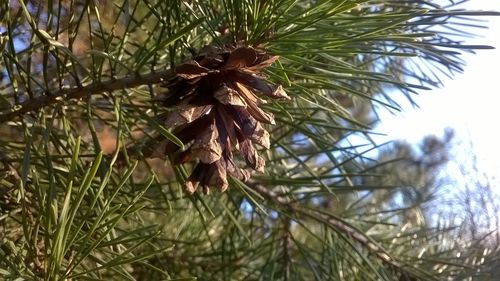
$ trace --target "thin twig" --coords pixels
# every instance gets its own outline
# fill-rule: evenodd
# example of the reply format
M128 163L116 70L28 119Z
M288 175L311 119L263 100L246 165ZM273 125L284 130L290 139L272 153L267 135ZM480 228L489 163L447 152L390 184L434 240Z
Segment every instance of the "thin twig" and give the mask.
M291 264L290 249L291 230L291 219L288 217L284 218L283 219L284 232L282 238L283 245L282 243L283 249L283 260L284 272L283 276L285 281L291 280L290 279L290 268Z
M44 107L50 106L59 102L64 102L70 100L79 99L106 92L110 92L118 90L137 87L143 85L148 85L160 83L171 77L173 73L170 69L157 72L153 72L143 75L137 74L129 75L119 79L112 79L102 82L96 82L85 86L67 89L62 89L54 93L46 93L43 95L26 101L18 105L16 109L8 113L0 114L0 123L8 122L19 116L23 115L30 112L34 112Z

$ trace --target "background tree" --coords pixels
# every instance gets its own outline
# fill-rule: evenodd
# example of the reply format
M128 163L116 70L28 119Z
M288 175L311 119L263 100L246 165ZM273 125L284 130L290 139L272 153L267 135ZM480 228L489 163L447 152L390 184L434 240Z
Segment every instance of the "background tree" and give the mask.
M441 71L451 74L462 69L461 52L488 47L465 45L461 40L467 35L461 27L475 24L476 17L498 13L459 10L454 2L446 3L415 1L319 1L297 0L149 1L34 1L3 1L0 5L1 24L0 147L0 258L0 273L6 279L173 280L277 280L434 280L486 276L476 269L496 252L471 245L468 237L450 242L447 238L457 238L447 227L423 224L416 213L428 199L427 172L443 159L420 163L428 170L408 173L408 179L381 180L380 173L418 166L413 162L383 167L386 159L381 156L378 163L368 155L380 146L350 144L350 136L357 134L369 140L374 103L395 109L399 107L390 97L395 94L411 94L439 83L436 72ZM428 155L441 145L436 139L427 139ZM401 208L392 208L397 191L403 196ZM211 189L226 191L203 196L197 187L206 194Z

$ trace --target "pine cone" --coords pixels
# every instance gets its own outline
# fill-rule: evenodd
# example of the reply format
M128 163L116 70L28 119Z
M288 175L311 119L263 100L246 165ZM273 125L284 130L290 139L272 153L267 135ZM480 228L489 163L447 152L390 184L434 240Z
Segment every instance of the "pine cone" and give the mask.
M228 188L227 176L230 175L243 181L247 181L250 175L248 171L237 166L233 158L233 150L238 151L248 166L255 170L262 172L266 161L255 150L254 143L269 150L269 134L260 123L274 124L274 116L258 107L266 101L256 95L260 94L274 99L289 99L281 86L269 86L259 72L272 64L279 57L267 55L263 52L250 47L239 47L224 49L214 49L195 58L191 61L180 65L175 68L176 77L165 84L169 91L163 94L162 103L169 108L175 108L166 118L165 123L166 127L176 127L173 132L183 143L191 145L183 152L173 143L168 143L162 152L174 155L174 165L200 159L185 184L186 191L193 194L200 184L205 194L209 193L209 186L215 186L222 192Z

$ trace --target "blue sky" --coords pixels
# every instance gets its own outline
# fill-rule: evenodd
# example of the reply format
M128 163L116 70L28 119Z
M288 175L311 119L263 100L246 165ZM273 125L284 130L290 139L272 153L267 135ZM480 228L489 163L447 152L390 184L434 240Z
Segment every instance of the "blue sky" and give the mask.
M381 142L391 139L401 139L415 143L420 141L423 136L430 134L442 135L445 128L450 127L455 129L455 145L452 152L456 157L455 164L471 160L471 156L476 155L478 168L496 183L496 191L500 195L500 179L496 176L500 171L500 154L497 127L498 129L500 98L500 17L484 17L490 29L478 29L477 33L480 37L466 40L466 44L479 44L495 46L496 50L481 50L474 54L465 54L463 58L467 64L464 69L464 73L458 74L452 79L443 79L444 87L430 91L422 91L415 99L420 108L412 108L408 102L404 105L403 112L392 114L386 111L381 113L381 122L375 131L387 134L377 140ZM500 11L500 0L471 0L460 7L472 10L489 10ZM457 168L449 167L450 176L459 177Z

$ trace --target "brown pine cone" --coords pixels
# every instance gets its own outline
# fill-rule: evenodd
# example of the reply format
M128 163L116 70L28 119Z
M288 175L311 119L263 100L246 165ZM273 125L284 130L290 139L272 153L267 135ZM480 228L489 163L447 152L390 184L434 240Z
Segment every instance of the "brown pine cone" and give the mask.
M276 99L290 99L281 86L269 86L259 72L269 66L279 58L275 56L269 56L263 52L250 47L235 47L223 49L214 49L195 58L191 61L180 65L175 68L176 77L165 84L169 91L162 94L161 100L166 107L175 109L165 119L165 127L176 127L174 133L183 143L191 145L183 152L174 143L168 143L162 152L174 155L174 163L178 164L199 159L198 163L185 184L186 191L193 194L200 184L205 194L209 192L209 186L215 186L222 192L228 188L227 174L244 181L248 180L250 173L235 164L232 151L237 150L250 168L262 172L266 163L254 147L255 143L269 150L269 134L259 123L274 124L274 116L258 107L266 102L257 95L261 95Z

